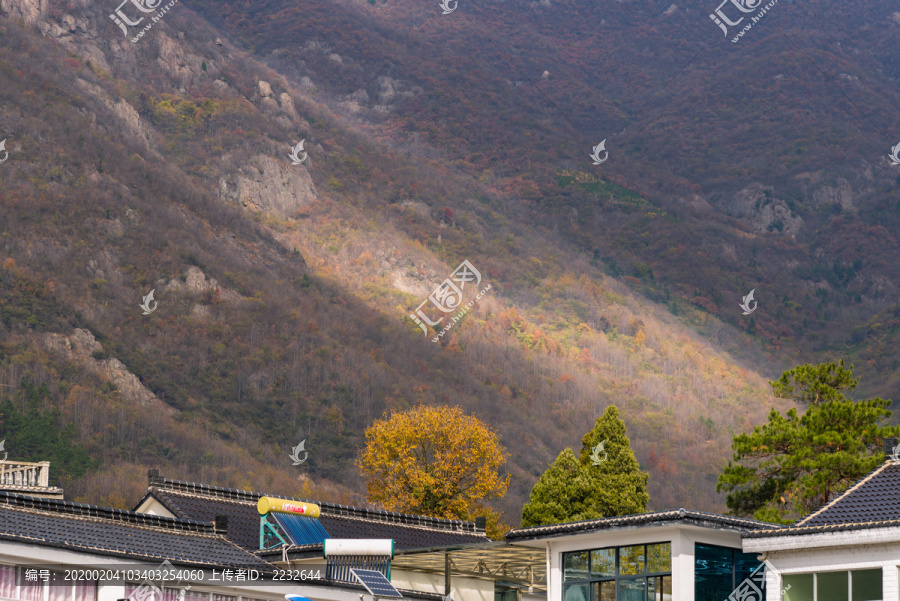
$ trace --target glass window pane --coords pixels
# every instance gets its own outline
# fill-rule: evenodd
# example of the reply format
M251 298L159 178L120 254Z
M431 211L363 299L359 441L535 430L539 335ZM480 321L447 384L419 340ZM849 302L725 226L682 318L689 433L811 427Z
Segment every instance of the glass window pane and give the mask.
M735 584L739 583L750 577L753 571L760 567L763 564L757 558L759 553L743 553L736 549L734 553L735 577Z
M0 597L11 599L15 597L16 583L16 578L17 570L15 566L4 565L0 565Z
M852 601L881 601L883 598L882 586L883 578L881 569L874 569L870 570L856 570L851 572L852 590Z
M656 544L647 545L647 573L671 572L671 546L669 542Z
M615 577L615 548L605 549L595 550L591 552L591 578L608 577Z
M733 549L697 543L695 547L695 601L726 600L741 580L735 582L733 570Z
M593 601L615 601L615 581L611 580L593 583L594 589Z
M648 601L671 601L672 597L671 592L671 576L660 576L656 577L650 577L648 580ZM722 601L717 599L713 601Z
M564 553L564 580L585 580L589 578L588 568L589 558L589 551L572 553Z
M784 601L813 601L813 574L796 574L792 575L784 575L782 580L784 592Z
M848 601L849 591L849 587L848 572L844 571L838 572L822 572L816 574L816 592L818 601Z
M658 579L662 582L658 588L660 595L657 601L672 601L672 576L663 576Z
M43 597L44 582L39 578L38 582L26 580L25 567L19 570L19 592L18 599L25 601L41 601Z
M584 584L567 585L565 588L564 601L590 601L588 596L589 588L588 590L589 585L586 583Z
M646 601L646 579L640 578L638 579L622 579L618 580L618 592L617 601Z
M97 595L97 581L92 581L80 580L73 584L74 590L73 601L96 601Z
M619 547L619 575L637 575L645 573L645 550L644 545L636 545L638 546Z
M50 572L49 590L48 597L48 601L72 601L72 587L65 581L63 573L55 572Z

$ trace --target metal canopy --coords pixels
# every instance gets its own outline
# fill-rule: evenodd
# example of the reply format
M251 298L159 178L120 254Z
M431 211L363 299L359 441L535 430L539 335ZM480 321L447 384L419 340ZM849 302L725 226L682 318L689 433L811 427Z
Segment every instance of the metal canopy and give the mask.
M546 555L545 549L508 544L502 541L486 543L478 543L470 545L407 550L398 553L392 562L392 569L440 574L445 574L448 560L452 575L480 578L512 584L517 588L526 589L533 587L533 592L546 592Z

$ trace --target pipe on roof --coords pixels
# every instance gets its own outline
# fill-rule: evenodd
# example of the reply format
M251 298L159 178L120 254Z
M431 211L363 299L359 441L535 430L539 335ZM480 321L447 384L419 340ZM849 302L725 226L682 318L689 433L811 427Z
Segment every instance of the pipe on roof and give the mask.
M303 515L307 517L318 518L320 514L320 507L315 504L284 499L263 496L259 500L257 506L258 513L261 515L266 515L271 512L286 513Z

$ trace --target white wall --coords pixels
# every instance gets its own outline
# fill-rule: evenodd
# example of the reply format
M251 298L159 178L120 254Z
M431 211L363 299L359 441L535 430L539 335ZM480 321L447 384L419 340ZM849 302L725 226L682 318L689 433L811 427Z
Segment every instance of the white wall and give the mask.
M163 505L152 496L148 496L139 507L135 509L135 512L140 513L175 518L176 516L172 513Z
M494 582L489 580L451 575L451 594L454 601L494 601ZM444 576L419 572L405 571L391 568L391 583L397 588L401 588L444 595Z
M882 591L884 601L900 601L900 583L898 583L898 570L900 570L900 542L888 543L879 542L874 544L856 544L852 546L838 546L827 548L811 548L770 551L766 553L766 559L777 570L781 577L791 574L831 571L871 569L882 568ZM781 587L767 587L767 601L781 601ZM854 541L859 541L861 532L865 535L865 531L857 531L853 537ZM791 538L798 542L804 537L796 536ZM836 536L835 543L841 539ZM876 534L873 528L871 534Z

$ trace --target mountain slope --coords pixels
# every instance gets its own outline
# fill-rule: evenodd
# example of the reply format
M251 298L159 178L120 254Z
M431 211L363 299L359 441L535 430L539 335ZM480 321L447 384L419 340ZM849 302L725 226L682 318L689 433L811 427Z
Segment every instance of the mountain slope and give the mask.
M761 421L775 401L755 367L768 360L755 339L733 324L774 341L773 328L784 328L777 315L744 322L720 309L714 290L736 276L720 268L733 256L805 256L804 247L776 233L752 234L739 223L674 204L672 210L621 174L601 179L574 162L581 145L539 162L527 153L535 145L558 149L565 141L555 129L548 95L508 95L500 63L474 61L431 71L426 61L441 62L420 48L410 47L388 17L411 5L309 4L305 27L327 22L330 31L303 37L331 71L309 58L310 72L277 45L278 35L255 30L260 23L293 23L291 8L230 2L203 17L207 4L178 5L135 43L122 35L103 7L80 1L42 11L24 0L3 0L0 124L11 157L0 169L3 234L3 390L23 405L23 374L48 385L45 406L59 405L103 467L69 486L74 498L122 504L143 485L138 465L216 484L357 500L363 488L353 462L363 429L383 412L424 402L459 404L496 428L509 451L513 485L499 506L513 524L531 485L565 445L574 446L608 403L621 407L637 457L650 474L651 508L724 509L713 487L733 434ZM436 345L407 316L466 258L492 287L488 295ZM116 358L169 412L145 407L102 367ZM232 46L216 24L247 34L247 44L268 45L268 68ZM102 346L87 359L45 342L79 335L89 331ZM309 483L297 482L286 450L307 439ZM309 158L292 166L286 154L302 138ZM139 302L153 288L159 307L143 316ZM519 132L511 125L531 108L534 128ZM370 77L375 88L351 98L359 77ZM96 486L113 475L121 485L102 494ZM642 27L624 4L612 14ZM689 245L700 225L718 233ZM735 305L752 285L727 291ZM678 266L693 277L680 282L670 275ZM369 54L363 34L385 47ZM467 91L477 94L461 107L452 101ZM421 32L415 41L440 45Z

